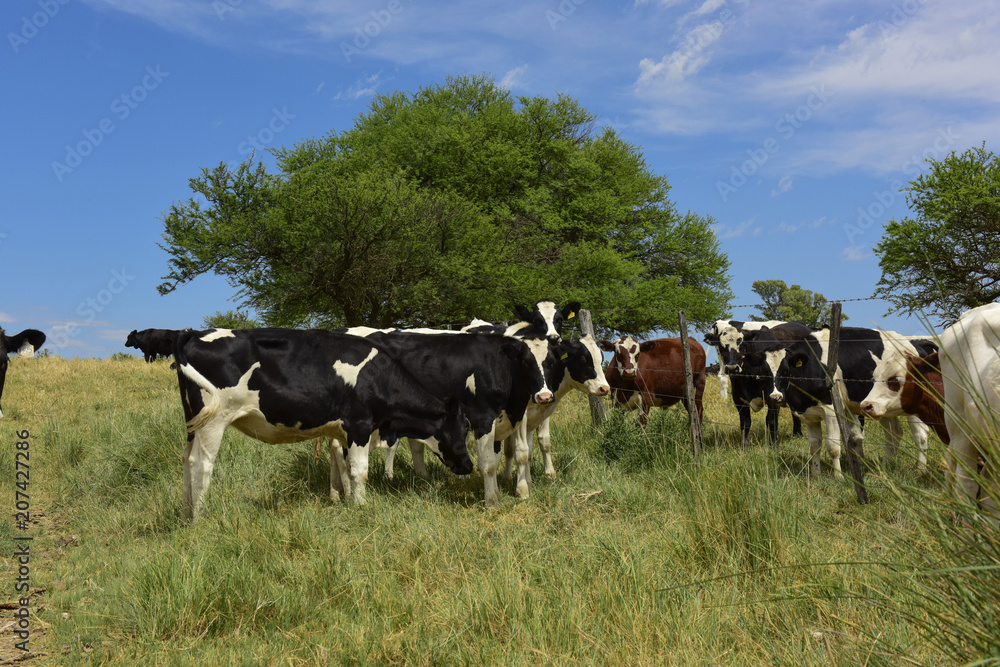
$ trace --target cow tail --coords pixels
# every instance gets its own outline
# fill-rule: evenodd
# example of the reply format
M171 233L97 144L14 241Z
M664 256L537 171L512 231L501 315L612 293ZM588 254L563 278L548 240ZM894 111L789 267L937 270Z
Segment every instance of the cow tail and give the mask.
M221 395L218 389L191 365L188 362L184 348L189 340L198 332L187 329L177 335L174 345L174 355L179 377L183 377L196 384L201 388L204 405L197 415L187 422L187 431L190 435L203 427L217 414L221 406Z

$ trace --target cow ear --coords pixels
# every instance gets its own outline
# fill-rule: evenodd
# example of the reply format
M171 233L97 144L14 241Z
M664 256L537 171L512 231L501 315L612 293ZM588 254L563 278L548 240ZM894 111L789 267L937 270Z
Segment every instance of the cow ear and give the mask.
M576 315L581 308L581 303L575 301L568 304L562 309L561 313L565 319L570 319L576 316Z
M518 318L522 321L530 321L532 312L523 306L519 304L515 304L513 309Z
M7 349L18 352L21 356L32 357L35 349L36 350L44 344L46 337L44 333L38 330L31 329L27 329L13 336L7 338Z
M655 340L653 341L647 341L640 344L639 349L640 352L648 352L654 349L657 344Z
M930 366L933 369L938 372L940 372L939 352L935 351L928 355L923 358L923 362Z
M599 340L598 343L599 348L605 351L610 352L614 352L614 345L611 341L605 340Z
M706 334L703 340L706 344L711 345L717 345L719 342L719 336L716 334Z

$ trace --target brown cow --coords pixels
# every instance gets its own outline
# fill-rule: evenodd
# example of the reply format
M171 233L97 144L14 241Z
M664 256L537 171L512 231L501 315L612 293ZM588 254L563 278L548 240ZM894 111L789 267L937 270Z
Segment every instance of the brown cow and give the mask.
M906 356L906 374L901 388L888 387L893 390L899 390L901 405L904 412L918 416L923 422L932 427L943 443L947 445L950 440L944 421L943 396L943 381L941 373L938 352L934 352L923 358L908 354ZM891 378L887 383L898 383L898 378Z
M668 407L680 401L690 413L691 408L686 398L686 383L683 365L681 338L664 338L651 340L640 343L630 336L625 336L614 342L603 340L599 343L601 349L615 353L605 374L614 400L628 409L638 408L640 424L646 425L649 411L652 407ZM699 423L703 414L702 398L706 381L706 353L698 340L688 337L695 394L695 401Z

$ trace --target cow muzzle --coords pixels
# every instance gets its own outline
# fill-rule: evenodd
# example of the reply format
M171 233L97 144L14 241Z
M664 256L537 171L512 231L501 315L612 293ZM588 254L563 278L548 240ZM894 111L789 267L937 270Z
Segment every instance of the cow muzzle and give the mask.
M622 373L624 377L633 378L636 376L636 371L633 367L629 369L625 369Z
M741 365L737 364L727 364L724 366L726 373L739 373L741 370Z
M534 395L534 399L535 403L540 404L547 404L553 402L554 396L551 392L547 391L543 391L538 393Z
M784 403L784 396L782 392L775 390L768 397L773 401L779 403Z
M874 402L868 401L861 402L860 409L866 416L874 418L878 418L882 416L882 411L877 409L877 407Z
M610 385L600 385L594 393L594 395L599 396L607 396L610 392Z

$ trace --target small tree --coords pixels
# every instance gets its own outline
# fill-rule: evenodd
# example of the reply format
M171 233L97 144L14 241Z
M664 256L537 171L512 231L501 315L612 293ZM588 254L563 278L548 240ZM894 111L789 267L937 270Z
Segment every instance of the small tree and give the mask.
M983 147L969 149L959 155L953 152L940 161L929 157L930 172L912 181L906 191L908 205L915 217L888 221L881 241L873 248L883 273L874 293L890 302L894 311L938 317L943 325L954 322L964 310L1000 299L1000 183L1000 158L987 149Z
M752 290L762 298L761 316L750 315L752 321L780 320L785 321L799 321L813 328L819 328L830 323L831 307L827 299L821 294L804 289L797 285L787 286L783 280L762 280L752 283ZM848 319L846 315L841 315L842 320Z
M203 322L205 328L246 329L260 328L261 324L257 321L253 319L245 312L229 310L227 311L218 311L214 314L206 317Z

